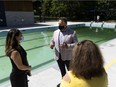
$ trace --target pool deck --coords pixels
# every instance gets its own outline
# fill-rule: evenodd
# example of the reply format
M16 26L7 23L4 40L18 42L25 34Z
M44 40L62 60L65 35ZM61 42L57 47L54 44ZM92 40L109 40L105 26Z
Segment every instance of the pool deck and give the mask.
M29 77L29 87L56 87L57 84L60 83L61 79L61 75L60 74L59 69L56 62L55 63L49 66L48 67L38 71L33 72L31 77ZM104 59L104 64L105 62L104 66L108 75L108 81L109 79L108 87L114 87L116 84L116 77L115 79L116 75L115 72L116 74L116 39L114 39L109 41L108 41L104 43L99 46L103 55ZM57 22L46 22L44 23L39 23L42 24L50 25L54 26L57 25ZM11 87L10 84L9 80L6 84L0 85L0 87ZM83 22L78 22L79 24ZM72 23L71 21L70 25ZM78 23L76 22L75 22L76 24Z
M12 28L17 28L21 30L29 29L36 28L34 29L39 28L49 27L53 26L51 27L56 26L58 26L58 22L56 21L52 22L42 22L36 23L32 25L22 26L18 27L20 26L15 27L17 26L11 27L0 27L0 32L5 31L7 31ZM68 25L80 24L84 24L86 22L68 22ZM87 21L87 23L88 23L88 22Z

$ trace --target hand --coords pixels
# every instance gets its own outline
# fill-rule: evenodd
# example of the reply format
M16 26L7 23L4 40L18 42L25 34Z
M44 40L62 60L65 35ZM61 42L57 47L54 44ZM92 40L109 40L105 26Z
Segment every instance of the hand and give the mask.
M30 69L30 70L25 71L27 72L25 73L29 76L31 76L31 71L30 72L31 69L31 66L30 67L29 65Z
M29 65L28 67L30 68L27 70L31 71L31 66Z
M54 47L54 45L50 45L50 48L53 49Z
M64 43L60 45L60 48L68 48L67 43L66 42L62 42Z
M31 72L28 70L27 69L26 74L29 76L31 76Z

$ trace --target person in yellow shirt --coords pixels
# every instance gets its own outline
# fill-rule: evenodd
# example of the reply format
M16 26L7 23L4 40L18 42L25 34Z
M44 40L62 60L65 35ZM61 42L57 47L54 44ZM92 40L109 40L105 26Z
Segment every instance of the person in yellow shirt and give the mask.
M74 48L73 49L73 59L71 61L70 67L70 71L68 71L66 75L65 75L61 81L60 87L108 87L108 79L107 74L103 66L103 62L104 63L102 55L97 45L91 41L89 40L84 40L80 42L81 43L76 44Z

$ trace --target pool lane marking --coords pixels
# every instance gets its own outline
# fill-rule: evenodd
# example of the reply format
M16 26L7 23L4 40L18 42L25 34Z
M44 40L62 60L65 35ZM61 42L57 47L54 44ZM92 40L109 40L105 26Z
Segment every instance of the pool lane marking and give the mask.
M112 65L116 64L116 59L111 60L108 64L106 64L104 68L106 69L104 70L108 70Z

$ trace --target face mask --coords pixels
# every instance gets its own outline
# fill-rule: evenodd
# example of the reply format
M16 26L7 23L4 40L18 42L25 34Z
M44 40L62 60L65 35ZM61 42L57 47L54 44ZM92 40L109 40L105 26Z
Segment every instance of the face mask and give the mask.
M64 26L60 26L59 24L59 29L62 30L64 29Z
M24 41L24 37L22 36L20 40L20 43Z

